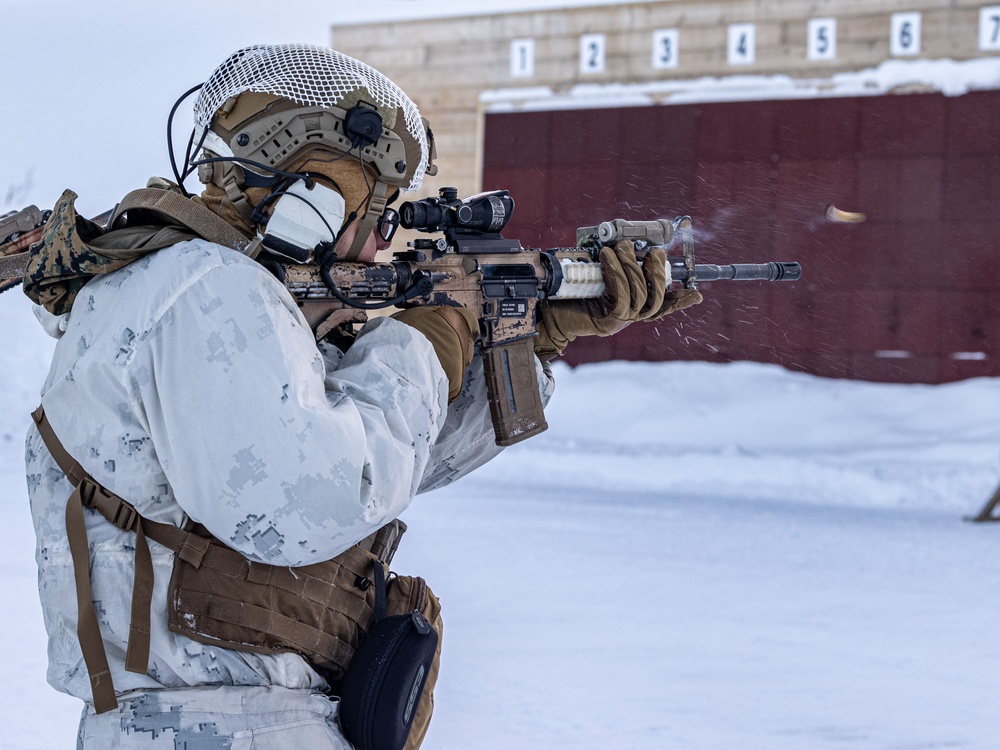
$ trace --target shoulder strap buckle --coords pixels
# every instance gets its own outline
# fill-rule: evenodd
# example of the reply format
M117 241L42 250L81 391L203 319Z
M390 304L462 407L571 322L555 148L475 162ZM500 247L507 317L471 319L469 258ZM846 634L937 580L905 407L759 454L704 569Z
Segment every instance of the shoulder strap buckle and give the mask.
M111 492L88 476L79 483L81 501L84 507L97 510L102 516L119 529L126 531L135 531L137 523L140 517L134 506Z

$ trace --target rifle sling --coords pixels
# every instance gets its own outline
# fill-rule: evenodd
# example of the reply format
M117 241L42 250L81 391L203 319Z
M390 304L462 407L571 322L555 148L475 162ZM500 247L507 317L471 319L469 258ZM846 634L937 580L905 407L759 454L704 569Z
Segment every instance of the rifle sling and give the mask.
M9 281L19 282L23 276L27 267L29 256L30 255L28 251L21 252L8 255L0 255L0 282Z
M66 508L67 533L76 581L78 605L78 637L89 674L96 713L102 713L118 707L114 687L93 601L89 571L89 548L83 507L95 509L116 528L136 533L132 608L125 667L128 672L147 674L150 648L150 610L153 588L153 569L147 537L166 547L196 568L200 566L211 543L209 539L171 525L143 518L132 505L97 482L63 447L41 407L31 414L43 441L55 461L74 487Z

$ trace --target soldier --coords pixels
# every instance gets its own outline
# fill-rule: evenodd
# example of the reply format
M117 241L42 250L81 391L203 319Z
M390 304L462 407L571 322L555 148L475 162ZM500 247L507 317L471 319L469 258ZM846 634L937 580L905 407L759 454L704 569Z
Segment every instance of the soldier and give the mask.
M416 494L452 481L497 455L472 314L457 308L422 307L369 321L351 341L328 304L298 304L282 284L279 261L323 263L335 258L368 262L391 241L395 215L385 207L403 190L414 190L432 167L430 132L410 98L378 71L330 49L287 44L246 48L232 55L204 82L195 105L196 130L176 183L159 180L126 198L104 231L76 215L69 191L57 204L25 277L25 291L39 303L38 319L59 340L25 449L28 483L36 532L40 595L49 639L49 683L84 701L79 748L349 748L338 722L340 686L358 639L372 621L378 580L403 527L395 520ZM554 385L546 362L579 335L610 335L634 320L655 318L699 301L701 296L667 291L661 263L638 265L629 247L605 254L606 299L547 308L539 327L536 374L546 403ZM399 579L389 588L390 610L419 610L440 633L439 604L417 579ZM436 659L409 732L409 747L419 746L428 722ZM185 175L196 168L206 188L192 198L182 188Z

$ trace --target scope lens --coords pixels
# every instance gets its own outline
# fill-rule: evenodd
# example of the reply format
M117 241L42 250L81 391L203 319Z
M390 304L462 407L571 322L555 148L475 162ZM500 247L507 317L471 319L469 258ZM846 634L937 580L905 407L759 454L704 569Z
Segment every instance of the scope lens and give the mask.
M412 229L416 224L415 215L416 207L413 202L404 202L400 207L400 222L403 227L407 229Z

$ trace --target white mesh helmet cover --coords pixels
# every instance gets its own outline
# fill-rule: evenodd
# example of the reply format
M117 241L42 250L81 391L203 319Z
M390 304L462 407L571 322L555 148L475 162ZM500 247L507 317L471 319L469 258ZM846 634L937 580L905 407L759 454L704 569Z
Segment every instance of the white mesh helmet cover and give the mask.
M216 112L230 98L248 91L280 96L307 106L327 107L339 105L346 95L363 88L367 91L373 103L391 110L402 109L407 131L420 146L421 158L407 190L420 188L428 158L428 144L421 117L416 105L399 87L380 72L357 60L331 49L312 45L293 44L289 45L255 45L237 51L215 70L203 86L194 105L194 116L196 125L207 128Z

